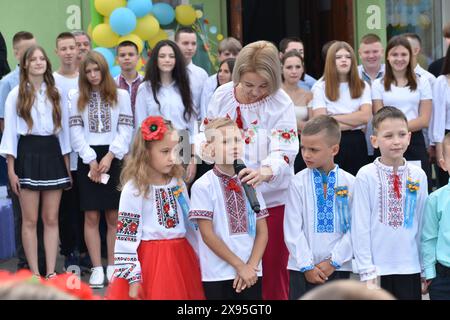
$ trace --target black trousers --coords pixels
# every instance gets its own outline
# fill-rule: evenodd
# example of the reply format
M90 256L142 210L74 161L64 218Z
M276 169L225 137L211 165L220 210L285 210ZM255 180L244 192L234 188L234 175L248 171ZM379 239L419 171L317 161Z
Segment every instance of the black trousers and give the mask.
M233 280L229 280L212 282L203 282L203 286L205 294L207 300L262 300L262 288L261 284L263 278L259 277L255 285L242 291L241 293L237 293L233 287Z
M311 290L321 285L313 284L308 282L305 277L304 273L297 271L289 270L290 277L289 300L297 300L306 293ZM329 281L341 280L345 280L350 278L350 271L335 271L330 277L328 277Z
M339 167L351 174L355 176L361 167L368 164L368 157L367 144L363 130L355 130L353 131L343 131L342 134L340 146L340 149L338 153L335 158L335 163L339 165Z
M61 244L60 246L62 255L67 256L77 250L81 253L87 252L86 245L84 239L84 214L80 208L80 201L78 189L78 179L76 171L72 171L73 184L71 189L63 191L60 204L59 215L60 240Z
M402 275L391 275L381 276L381 287L391 293L399 300L422 300L421 285L421 277L419 272L418 274Z
M430 285L429 290L430 300L450 300L450 268L444 266L437 262L436 267L436 277L432 281Z

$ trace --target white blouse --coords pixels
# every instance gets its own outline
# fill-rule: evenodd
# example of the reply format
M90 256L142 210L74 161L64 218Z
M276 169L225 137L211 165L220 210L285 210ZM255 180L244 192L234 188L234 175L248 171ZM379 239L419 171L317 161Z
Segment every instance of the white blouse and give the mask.
M340 83L339 90L339 99L336 101L331 101L327 98L325 90L325 80L319 79L312 89L313 97L312 108L315 110L323 108L326 108L328 115L344 115L353 113L359 111L362 105L372 105L371 90L370 85L365 81L365 87L361 97L352 99L348 83ZM353 130L358 130L365 127L361 126Z
M189 217L190 220L205 219L212 221L214 232L227 246L230 250L234 253L246 264L251 255L255 239L256 225L256 221L268 216L262 196L258 191L256 194L260 203L261 211L257 214L249 208L249 204L239 180L236 175L231 177L223 173L215 166L194 183L191 192L191 203ZM216 281L231 280L236 277L236 270L224 260L216 255L203 241L199 232L199 254L202 276L202 281ZM262 276L261 263L259 266L258 276ZM238 186L239 190L232 188Z
M228 117L236 122L239 113L243 124L244 152L244 162L249 168L257 169L264 165L272 168L273 176L270 182L261 184L257 189L262 193L268 209L285 203L285 191L289 182L289 178L294 175L293 166L299 147L294 107L293 103L289 96L281 89L260 101L250 104L243 104L238 102L235 96L235 86L232 81L221 86L215 91L208 108L207 119L203 120L202 131L206 120L221 117ZM206 140L204 136L198 142L199 147L202 141Z
M195 65L191 60L191 64L187 65L187 70L189 77L191 90L192 94L192 98L197 115L197 117L200 121L202 115L201 114L201 97L203 88L208 78L207 72L202 68Z
M372 100L381 100L384 106L391 106L400 109L405 115L409 121L419 118L419 106L421 101L426 100L432 100L432 93L430 83L418 77L417 80L417 90L411 91L409 87L398 87L391 83L391 91L385 91L384 86L384 78L375 80L372 86Z
M421 260L419 252L422 218L427 197L427 178L425 173L420 167L406 163L404 166L398 168L398 189L395 188L395 179L393 168L383 165L378 159L373 163L362 167L355 178L352 212L352 227L351 231L353 247L357 266L362 281L370 280L383 275L412 274L421 273Z
M179 89L174 81L170 85L162 86L157 93L157 98L159 101L160 105L157 104L154 98L150 83L148 82L143 82L139 87L136 98L136 108L135 112L136 124L136 128L139 128L145 119L150 116L160 116L167 120L170 120L177 130L187 131L191 142L193 135L197 133L197 120L193 113L190 118L187 122L184 117L184 112L185 108L181 96Z
M57 135L63 156L71 152L68 126L68 114L66 108L61 108L61 129L54 132L55 127L53 121L53 106L46 93L47 86L44 82L35 95L35 100L31 110L31 116L33 120L33 126L30 131L24 119L17 114L17 104L19 89L17 85L8 95L5 105L5 126L0 147L0 154L4 156L11 155L17 159L17 149L19 136L31 135L44 136Z
M443 142L445 134L445 130L450 129L450 90L449 79L446 75L441 75L436 81L434 86L433 103L433 110L430 131L429 129L430 136L430 140L435 143L439 143Z
M200 118L203 119L206 117L209 103L216 89L218 84L217 81L217 74L213 74L215 75L210 76L205 82L203 87L200 102Z
M292 178L288 191L284 221L284 234L285 242L289 251L288 269L303 272L312 269L317 264L329 258L340 271L352 271L352 263L353 252L351 242L350 230L343 230L342 226L350 227L351 215L351 207L353 192L354 176L336 166L328 175L327 188L327 200L324 200L324 189L320 174L317 170L305 169L298 173ZM346 188L347 196L341 197L336 194L337 188Z
M128 153L130 143L133 129L133 119L130 98L128 92L122 89L118 89L118 104L112 107L102 101L98 92L93 92L87 106L81 114L77 106L79 94L75 93L70 103L70 135L73 150L79 154L84 164L88 164L97 158L96 152L89 146L109 145L109 151L113 153L115 157L120 160Z
M141 241L164 240L169 239L188 238L195 249L198 230L186 226L187 221L188 210L183 210L182 203L189 206L189 198L184 183L174 178L167 185L157 186L152 186L148 196L140 195L138 189L132 181L128 181L123 188L120 199L114 255L116 270L116 276L127 280L131 283L141 281L141 268L137 251Z

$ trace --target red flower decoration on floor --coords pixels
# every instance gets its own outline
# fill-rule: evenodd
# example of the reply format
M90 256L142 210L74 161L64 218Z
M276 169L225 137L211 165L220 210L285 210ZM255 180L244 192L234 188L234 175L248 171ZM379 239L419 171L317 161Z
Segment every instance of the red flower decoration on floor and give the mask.
M167 131L167 128L162 117L156 116L158 117L149 117L143 121L141 128L142 136L145 141L155 141L162 140L166 131Z

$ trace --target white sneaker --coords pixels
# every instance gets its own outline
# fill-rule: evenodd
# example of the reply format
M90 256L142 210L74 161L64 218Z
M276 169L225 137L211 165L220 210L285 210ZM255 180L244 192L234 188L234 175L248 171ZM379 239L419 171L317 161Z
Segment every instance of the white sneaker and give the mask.
M113 265L108 265L107 267L106 278L107 276L107 280L110 284L113 279L115 268L115 266Z
M103 288L104 286L105 275L104 274L103 267L101 266L97 267L95 267L91 269L91 273L92 272L89 280L89 284L91 288L95 288L95 289L99 288Z

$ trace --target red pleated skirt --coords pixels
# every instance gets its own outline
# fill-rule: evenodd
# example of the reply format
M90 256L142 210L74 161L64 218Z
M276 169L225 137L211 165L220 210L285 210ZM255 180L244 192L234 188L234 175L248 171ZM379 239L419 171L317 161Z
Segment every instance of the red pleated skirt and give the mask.
M147 300L205 300L201 277L199 261L192 247L184 237L180 239L162 240L142 241L138 249L138 255L141 266L142 279L140 295L140 299ZM129 287L128 282L124 279L116 278L110 285L106 295L106 299L113 300L129 300Z

